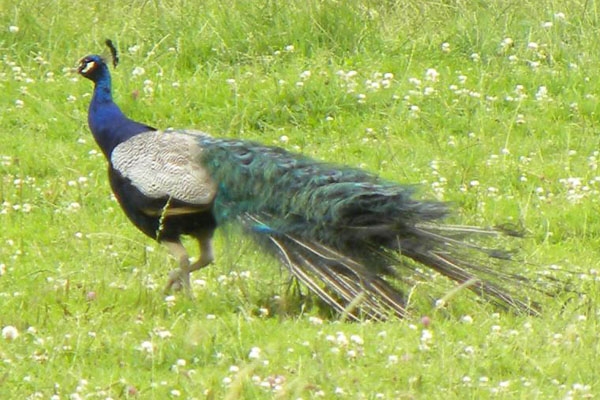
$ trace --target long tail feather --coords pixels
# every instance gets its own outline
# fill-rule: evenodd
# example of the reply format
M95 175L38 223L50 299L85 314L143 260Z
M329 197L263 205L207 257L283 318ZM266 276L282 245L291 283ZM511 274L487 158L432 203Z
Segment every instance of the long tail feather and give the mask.
M467 288L486 299L506 308L531 314L537 314L537 305L516 293L531 284L527 278L504 269L511 253L482 245L486 238L493 238L504 234L503 230L443 224L439 221L448 214L447 204L433 201L417 201L412 198L413 188L382 180L364 171L322 163L280 149L243 141L216 139L204 136L198 139L203 150L202 164L219 184L219 191L213 208L219 223L238 221L253 238L282 262L292 274L333 309L359 319L362 315L376 319L384 319L390 315L407 316L405 298L399 286L409 278L410 271L418 273L418 265L427 267Z
M347 308L350 304L366 316L372 319L385 320L391 313L403 318L407 314L404 308L404 300L399 291L391 286L384 280L370 272L363 266L327 247L316 243L307 243L288 235L277 235L272 234L265 236L268 240L265 247L273 246L274 252L294 277L304 284L323 301L334 309L342 313L346 313L353 319L359 318L358 314ZM254 223L258 222L255 217L246 215L246 218ZM361 300L355 304L356 298Z

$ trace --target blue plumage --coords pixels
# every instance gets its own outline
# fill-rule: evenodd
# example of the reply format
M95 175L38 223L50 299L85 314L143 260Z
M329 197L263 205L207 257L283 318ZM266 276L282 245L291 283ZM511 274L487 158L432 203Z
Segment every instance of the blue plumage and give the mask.
M88 119L89 126L97 143L107 158L110 158L112 151L116 145L139 133L156 130L156 129L132 120L126 117L117 105L113 102L111 88L111 79L108 67L101 57L97 55L92 55L85 58L85 64L90 69L86 71L80 70L83 75L95 82L95 87L89 108Z
M179 268L170 274L167 289L189 286L189 273L211 263L213 259L211 240L217 225L236 223L265 250L279 259L291 273L334 309L356 318L362 313L369 317L382 319L391 314L405 316L405 298L398 286L408 275L402 268L415 272L424 265L471 289L476 293L501 305L534 314L534 307L513 295L501 283L522 282L524 278L485 266L499 252L472 245L469 238L498 233L487 229L443 225L438 222L449 213L445 203L413 200L411 187L383 180L365 171L320 162L298 154L248 141L214 138L198 130L160 131L127 118L112 100L110 74L104 59L93 54L81 60L79 73L95 83L88 120L93 136L108 160L111 186L124 211L134 224L147 235L166 245L179 261ZM180 240L180 235L191 235L199 241L201 252L200 259L192 265Z

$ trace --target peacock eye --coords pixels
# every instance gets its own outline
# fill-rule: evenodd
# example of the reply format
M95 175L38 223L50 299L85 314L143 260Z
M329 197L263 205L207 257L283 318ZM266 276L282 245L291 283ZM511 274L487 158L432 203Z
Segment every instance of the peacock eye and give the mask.
M96 62L95 62L91 60L83 60L80 69L80 73L85 74L92 70L96 67Z

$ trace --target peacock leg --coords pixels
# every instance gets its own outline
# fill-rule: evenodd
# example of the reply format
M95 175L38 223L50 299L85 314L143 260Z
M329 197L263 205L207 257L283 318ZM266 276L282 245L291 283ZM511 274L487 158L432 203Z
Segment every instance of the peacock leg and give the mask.
M163 242L170 251L179 261L179 267L169 273L169 278L165 290L166 293L172 290L177 291L183 289L191 296L190 273L207 266L214 260L212 244L212 234L197 237L200 247L200 257L196 262L190 263L188 254L185 248L179 240L175 241L167 241Z
M187 251L178 238L174 241L164 241L162 242L168 249L174 257L178 260L179 264L178 268L169 272L167 284L165 288L165 294L173 290L177 291L184 288L188 291L190 287L189 276L189 272L188 272L190 265L189 257Z

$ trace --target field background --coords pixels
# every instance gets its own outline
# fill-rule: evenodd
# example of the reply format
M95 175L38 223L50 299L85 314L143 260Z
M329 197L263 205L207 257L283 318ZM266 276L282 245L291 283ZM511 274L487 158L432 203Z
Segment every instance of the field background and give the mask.
M309 399L318 398L381 399L595 399L600 392L600 351L598 311L600 160L598 119L600 84L600 11L595 0L445 1L159 1L0 0L0 329L0 398L5 399ZM361 167L395 181L419 185L418 197L451 201L456 212L451 222L482 225L515 224L525 228L528 236L518 243L521 267L562 276L577 293L544 299L542 317L516 316L477 301L462 291L450 297L446 308L435 308L435 301L453 288L441 279L414 286L410 306L414 317L385 323L341 323L289 285L286 273L230 231L217 237L217 263L193 276L196 300L162 294L167 272L176 265L164 249L147 239L128 222L109 193L105 163L87 128L86 115L92 84L72 72L80 57L105 51L104 38L112 38L121 50L121 64L112 72L116 101L129 116L158 127L199 128L215 135L257 140L337 163Z

